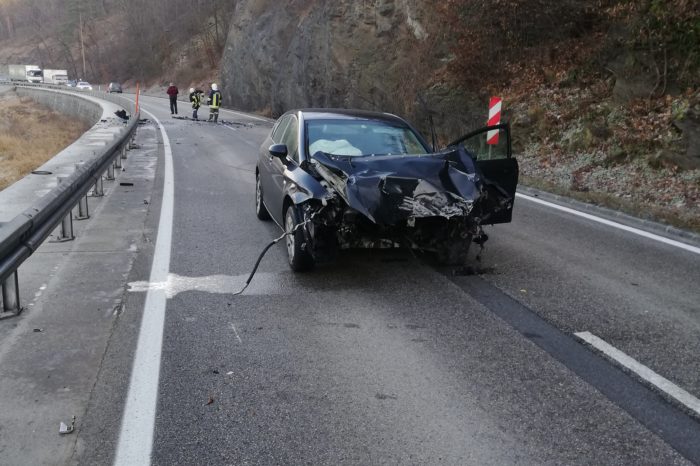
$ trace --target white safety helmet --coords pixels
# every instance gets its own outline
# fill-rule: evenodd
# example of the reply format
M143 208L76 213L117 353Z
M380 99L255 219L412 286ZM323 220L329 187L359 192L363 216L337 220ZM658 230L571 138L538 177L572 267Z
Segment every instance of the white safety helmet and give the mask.
M194 88L190 88L189 92L192 93L196 92L195 91L195 89Z
M218 89L218 87L216 83L213 83L211 86L212 90L217 91Z

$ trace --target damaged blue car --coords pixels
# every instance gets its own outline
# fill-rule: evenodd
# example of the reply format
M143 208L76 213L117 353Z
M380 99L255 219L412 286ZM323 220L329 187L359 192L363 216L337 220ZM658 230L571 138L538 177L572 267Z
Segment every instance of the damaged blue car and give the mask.
M434 253L440 262L448 264L464 264L471 244L485 242L484 225L510 222L518 178L518 164L511 151L509 125L485 127L465 135L442 149L436 151L408 122L392 114L352 110L304 109L289 111L279 118L260 149L256 169L255 213L260 220L274 220L287 234L285 238L290 266L294 271L308 271L317 263L333 260L340 249L359 248L409 248Z

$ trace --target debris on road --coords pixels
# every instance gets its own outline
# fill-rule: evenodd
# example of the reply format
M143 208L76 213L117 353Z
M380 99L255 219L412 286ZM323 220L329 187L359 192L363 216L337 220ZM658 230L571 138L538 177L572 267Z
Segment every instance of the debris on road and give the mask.
M209 396L208 400L206 404L206 405L210 405L214 403L215 400L213 396Z
M59 435L64 435L69 434L73 432L75 428L76 416L72 416L72 418L70 426L66 425L64 422L60 422L59 431Z
M215 125L220 125L232 127L252 128L255 125L251 123L245 123L233 121L225 120L218 120L218 122L211 121L204 119L194 119L188 116L174 116L171 118L186 121L190 121L204 123L211 123Z
M33 331L35 333L43 333L44 329L42 328L34 328Z
M129 116L124 109L113 112L117 115L116 116L123 120L128 120L129 118Z

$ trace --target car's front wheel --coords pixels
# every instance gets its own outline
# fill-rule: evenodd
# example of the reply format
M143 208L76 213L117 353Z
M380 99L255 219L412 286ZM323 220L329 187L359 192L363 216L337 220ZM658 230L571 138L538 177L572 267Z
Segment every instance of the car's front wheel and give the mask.
M286 243L288 254L288 258L291 269L296 272L304 272L313 269L314 265L314 259L304 246L304 233L302 228L296 228L300 221L298 210L295 205L289 205L285 213L285 230L288 234L286 236Z
M263 196L261 184L260 175L256 173L256 194L255 203L256 215L258 219L265 221L270 220L270 215L268 211L263 202Z

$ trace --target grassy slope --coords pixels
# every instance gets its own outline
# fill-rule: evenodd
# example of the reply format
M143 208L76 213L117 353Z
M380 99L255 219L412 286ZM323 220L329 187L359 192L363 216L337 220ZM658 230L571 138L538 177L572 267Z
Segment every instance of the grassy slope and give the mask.
M0 95L0 191L40 166L74 141L89 128L83 122L66 117L57 113L46 107L41 106L28 99L21 99L11 92Z

